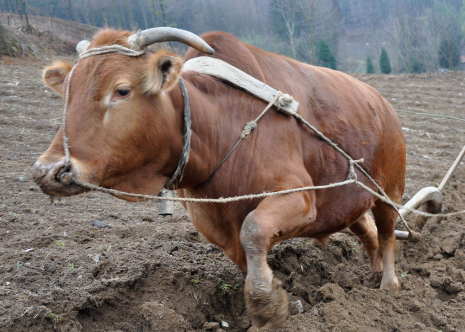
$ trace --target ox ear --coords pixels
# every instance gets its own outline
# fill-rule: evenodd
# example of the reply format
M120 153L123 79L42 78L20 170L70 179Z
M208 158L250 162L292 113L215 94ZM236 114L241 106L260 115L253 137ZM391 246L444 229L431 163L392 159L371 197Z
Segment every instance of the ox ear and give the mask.
M61 95L63 92L63 83L67 74L69 73L72 68L72 66L69 62L57 61L50 66L46 67L43 71L43 78L45 85L57 93Z
M178 81L181 70L183 65L183 61L180 57L170 53L164 52L160 52L150 56L148 60L148 68L145 75L144 90L146 94L154 94L160 91L168 91L172 89Z

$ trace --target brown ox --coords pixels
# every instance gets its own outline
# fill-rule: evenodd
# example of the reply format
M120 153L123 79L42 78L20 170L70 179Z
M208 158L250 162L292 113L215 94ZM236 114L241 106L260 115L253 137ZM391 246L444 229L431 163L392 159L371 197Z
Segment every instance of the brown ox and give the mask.
M178 56L162 51L133 58L119 54L100 55L81 60L72 79L67 119L67 131L70 143L71 173L78 179L105 187L136 193L157 194L176 169L183 147L183 103L178 78L182 73L189 95L192 114L192 142L189 162L178 188L182 196L200 198L226 197L344 181L348 173L348 161L292 117L276 111L268 111L248 140L244 140L217 172L213 173L239 137L245 123L255 118L265 108L265 103L212 77L194 72L182 72L182 60ZM226 204L186 204L189 216L195 227L213 243L219 246L246 276L245 293L248 309L256 327L269 323L280 327L287 315L287 297L266 261L267 251L280 241L294 237L311 237L325 241L330 234L348 227L358 236L365 248L373 271L383 271L381 289L397 290L399 286L394 270L394 259L396 214L394 210L354 184L343 187L285 195ZM300 103L299 113L355 159L364 158L363 166L393 201L399 203L403 193L406 162L405 144L398 117L387 101L374 89L344 73L308 65L246 45L226 33L213 32L203 35L203 39L216 50L215 57L223 60L275 88L291 95ZM64 157L61 128L49 148L35 163L35 179L45 193L51 195L70 195L84 192L83 188L57 180L57 172L63 167ZM71 65L59 61L44 70L44 79L47 86L62 94ZM128 32L105 30L95 34L90 47L118 44L127 46ZM204 54L193 49L189 49L186 60ZM357 171L358 179L374 189L370 182ZM375 222L366 214L371 208Z

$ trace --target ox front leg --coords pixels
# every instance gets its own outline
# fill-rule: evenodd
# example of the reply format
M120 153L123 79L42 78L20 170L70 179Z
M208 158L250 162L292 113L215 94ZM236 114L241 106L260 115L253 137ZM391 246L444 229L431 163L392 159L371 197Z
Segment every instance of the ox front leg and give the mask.
M277 328L283 324L288 315L288 303L287 294L281 286L281 281L273 277L273 273L266 260L268 250L275 244L281 241L295 236L316 217L315 197L313 192L270 197L262 201L255 210L250 213L246 218L241 229L240 239L246 254L247 264L247 275L245 283L245 296L248 312L252 319L254 326L261 327L269 323Z

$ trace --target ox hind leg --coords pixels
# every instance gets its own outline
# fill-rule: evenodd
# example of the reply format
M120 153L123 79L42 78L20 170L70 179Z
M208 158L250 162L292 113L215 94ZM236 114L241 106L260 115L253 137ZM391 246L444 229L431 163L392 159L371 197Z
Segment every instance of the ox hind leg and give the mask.
M397 213L393 208L382 201L378 200L372 210L378 231L378 238L379 248L375 255L378 257L382 257L383 269L383 275L380 288L395 291L399 290L399 283L395 273L394 263L395 257L395 243L396 245L395 229L397 217ZM400 199L390 198L394 201L400 201Z
M252 319L254 326L261 327L270 322L276 328L280 327L286 319L288 314L288 303L287 294L281 286L281 282L273 277L273 273L266 260L268 250L275 244L281 241L295 236L316 217L315 196L313 192L305 192L279 196L275 196L264 199L245 219L241 229L240 239L246 254L247 264L247 274L244 291L248 312Z
M348 227L359 239L363 245L369 259L371 270L373 272L379 272L383 271L383 265L381 259L381 255L379 251L378 238L378 233L376 229L375 223L371 216L365 213L360 217L353 223Z

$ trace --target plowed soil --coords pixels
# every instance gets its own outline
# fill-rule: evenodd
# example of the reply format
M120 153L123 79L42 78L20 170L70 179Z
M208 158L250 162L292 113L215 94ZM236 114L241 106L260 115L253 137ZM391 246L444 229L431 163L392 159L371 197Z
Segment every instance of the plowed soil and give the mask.
M62 100L41 84L41 63L4 60L0 67L0 306L0 331L7 331L187 331L255 331L246 315L241 274L218 247L208 243L189 221L186 213L180 205L172 218L158 217L155 204L151 202L132 204L100 193L89 193L52 203L32 181L30 169L35 160L48 146L60 126ZM440 220L409 217L409 224L423 235L418 243L397 241L396 268L401 285L398 294L379 290L381 274L370 274L367 258L358 240L347 234L334 234L326 251L315 247L310 239L294 239L281 243L270 251L268 260L277 277L282 280L290 300L290 316L280 331L465 331L465 223L462 216ZM423 187L437 186L465 143L465 123L448 119L399 114L407 142L407 183L404 203ZM396 109L428 112L465 118L465 72L392 76L361 76L357 78L377 88ZM444 206L449 211L465 210L465 168L462 163L444 193ZM304 310L301 314L296 304L299 300Z

